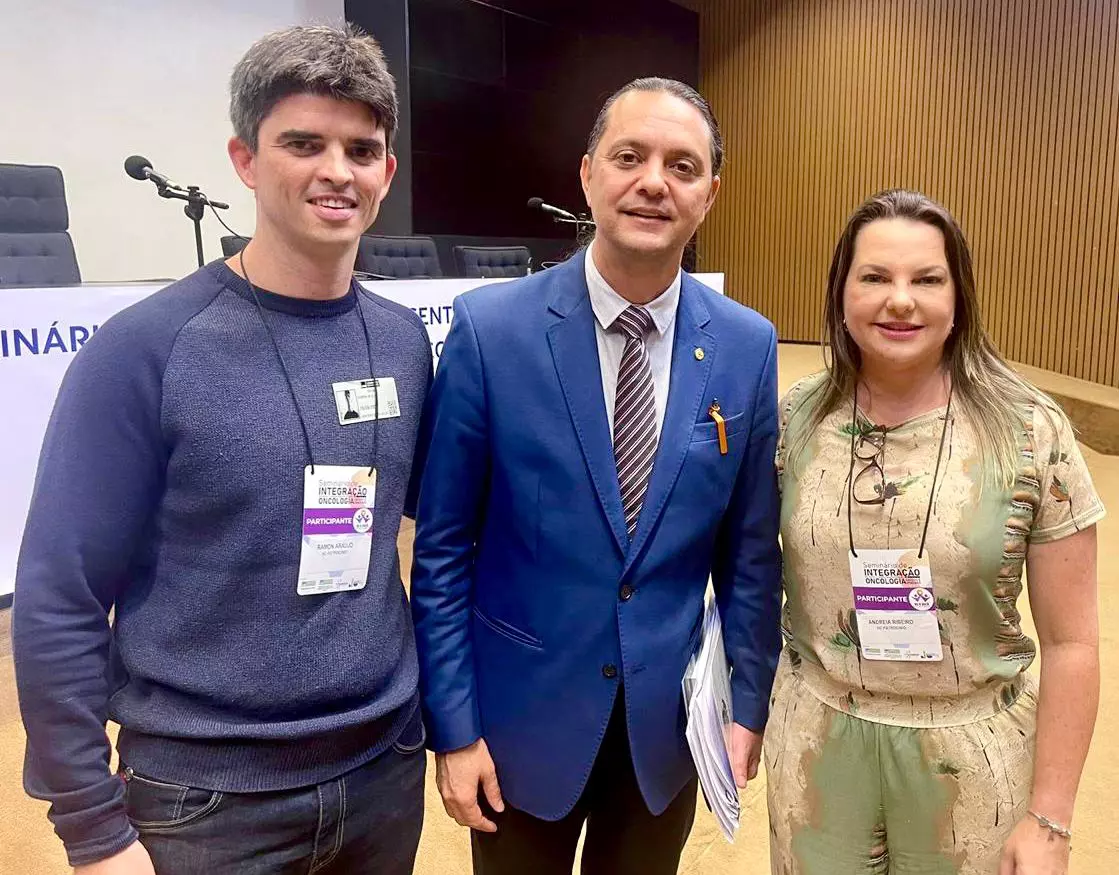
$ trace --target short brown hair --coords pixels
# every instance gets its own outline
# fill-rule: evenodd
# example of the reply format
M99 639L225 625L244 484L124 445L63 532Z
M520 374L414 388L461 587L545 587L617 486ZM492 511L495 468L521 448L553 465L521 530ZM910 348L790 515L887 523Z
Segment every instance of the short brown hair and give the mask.
M294 94L310 93L359 102L368 106L385 132L387 145L391 146L397 124L398 106L394 79L388 69L383 52L378 42L355 26L347 24L344 28L317 25L291 27L267 35L253 44L232 73L230 115L236 136L256 151L260 125L279 101Z

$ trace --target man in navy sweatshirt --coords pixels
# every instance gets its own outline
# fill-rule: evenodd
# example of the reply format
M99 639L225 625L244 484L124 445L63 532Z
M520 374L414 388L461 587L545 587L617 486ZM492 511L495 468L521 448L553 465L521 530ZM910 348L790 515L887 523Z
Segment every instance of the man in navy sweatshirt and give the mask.
M14 609L14 648L21 706L28 737L24 784L30 795L51 801L50 816L78 873L146 875L307 872L410 874L422 825L424 760L414 640L395 543L402 513L413 513L409 486L419 418L433 369L424 326L411 311L362 290L352 276L359 236L374 220L396 169L391 144L398 111L393 81L376 41L353 30L300 26L268 36L249 49L232 76L230 157L257 202L256 234L239 257L211 264L112 318L83 348L64 379L46 435L18 568ZM106 720L120 723L118 771L111 772Z

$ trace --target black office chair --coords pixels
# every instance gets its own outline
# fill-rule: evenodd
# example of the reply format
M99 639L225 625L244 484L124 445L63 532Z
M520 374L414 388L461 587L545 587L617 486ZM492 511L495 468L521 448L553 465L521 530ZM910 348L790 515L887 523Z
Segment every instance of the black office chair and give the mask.
M459 276L473 278L508 278L527 276L531 258L530 250L525 247L488 247L454 246L454 253Z
M73 243L68 232L68 214L63 176L58 167L9 164L0 164L0 286L62 286L79 284L81 279Z
M376 276L396 278L441 278L443 274L434 241L429 237L396 237L364 235L360 238L356 269Z
M239 236L226 235L221 237L221 246L224 257L228 258L234 256L244 248L251 238L246 238Z

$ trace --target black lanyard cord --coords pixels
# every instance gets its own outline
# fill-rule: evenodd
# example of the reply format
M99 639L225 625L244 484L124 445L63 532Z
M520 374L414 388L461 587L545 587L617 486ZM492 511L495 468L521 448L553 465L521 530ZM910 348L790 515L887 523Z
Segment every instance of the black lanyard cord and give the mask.
M280 366L294 406L310 465L311 474L315 474L315 461L306 423L284 358L265 313L257 288L252 282L244 266L242 249L238 256L239 265L242 273L252 292L255 304ZM365 338L371 378L373 378L375 415L373 421L373 438L372 455L369 471L371 475L375 469L378 441L377 421L379 417L379 400L377 382L373 374L373 347L369 331L362 308L360 294L355 292L358 314Z
M354 293L359 317L365 338L368 359L370 370L370 378L373 384L374 404L374 417L372 423L372 442L371 461L368 474L372 475L374 473L378 449L378 438L379 432L378 425L380 417L379 400L379 381L375 374L373 365L374 355L372 342L367 322L364 316L361 299L363 292L359 289Z
M951 416L951 407L954 385L951 385L949 391L944 419L932 481L919 550L917 558L922 558L925 546L928 529L933 509L936 492L936 485L942 461L948 428Z

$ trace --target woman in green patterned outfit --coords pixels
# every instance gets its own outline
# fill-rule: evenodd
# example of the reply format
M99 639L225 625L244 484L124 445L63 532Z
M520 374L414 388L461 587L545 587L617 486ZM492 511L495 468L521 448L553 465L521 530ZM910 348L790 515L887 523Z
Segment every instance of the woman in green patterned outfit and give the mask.
M1094 724L1099 689L1095 525L1104 512L1066 417L1050 399L1013 373L981 326L969 250L959 227L946 210L917 193L895 190L874 196L853 215L837 247L829 275L826 322L831 358L827 371L800 381L782 401L778 465L782 488L786 646L780 662L765 741L773 871L782 875L973 873L985 875L1054 875L1067 872L1074 798ZM1041 652L1040 686L1027 672L1038 648L1022 629L1018 605L1026 570Z

